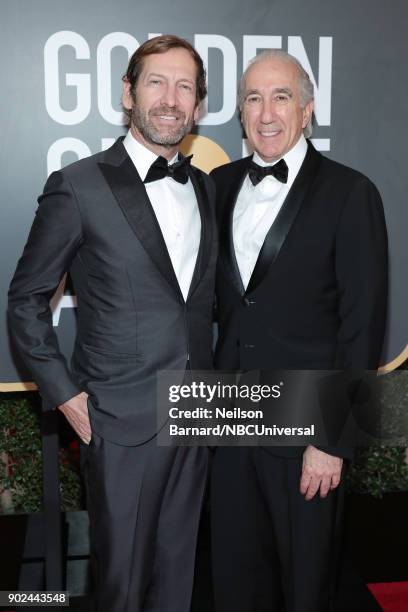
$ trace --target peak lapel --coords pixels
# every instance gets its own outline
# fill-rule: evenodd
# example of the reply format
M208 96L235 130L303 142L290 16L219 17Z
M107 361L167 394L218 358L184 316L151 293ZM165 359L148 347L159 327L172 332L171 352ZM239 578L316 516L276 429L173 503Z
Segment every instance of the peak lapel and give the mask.
M274 222L268 232L259 254L254 270L247 288L247 293L253 291L261 282L271 265L275 262L293 224L304 200L313 182L316 173L321 162L321 156L309 142L308 149L305 159L293 184Z
M238 195L246 176L249 162L253 157L249 157L244 159L234 167L230 169L230 174L228 182L228 186L224 186L221 198L223 202L223 213L220 226L221 230L220 243L220 263L223 267L226 274L241 296L245 294L245 290L240 273L235 253L233 237L233 215L236 202Z
M207 268L210 259L212 242L215 223L212 210L210 206L207 190L205 186L204 179L201 173L196 171L193 167L189 167L189 175L196 195L201 221L201 229L199 249L192 279L189 290L188 299L197 287Z
M117 141L110 150L106 152L105 161L98 164L108 184L133 231L142 244L144 248L163 276L172 288L183 301L183 298L171 261L161 230L148 197L145 187L132 161L121 143Z

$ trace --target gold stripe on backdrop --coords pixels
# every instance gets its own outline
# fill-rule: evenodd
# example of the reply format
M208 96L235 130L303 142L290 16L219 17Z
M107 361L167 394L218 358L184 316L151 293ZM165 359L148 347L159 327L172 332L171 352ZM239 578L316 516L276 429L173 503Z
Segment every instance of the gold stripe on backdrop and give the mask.
M0 383L0 392L11 392L32 391L36 391L38 388L36 384L32 382L15 382L13 383Z
M13 392L32 391L36 391L38 388L35 383L31 382L14 382L12 383L0 383L0 392ZM397 368L408 359L408 344L403 351L390 362L384 365L379 368L379 373L384 374L389 373Z
M405 349L390 362L384 365L379 368L379 372L382 374L385 374L390 372L394 370L404 363L408 358L408 345L406 345Z

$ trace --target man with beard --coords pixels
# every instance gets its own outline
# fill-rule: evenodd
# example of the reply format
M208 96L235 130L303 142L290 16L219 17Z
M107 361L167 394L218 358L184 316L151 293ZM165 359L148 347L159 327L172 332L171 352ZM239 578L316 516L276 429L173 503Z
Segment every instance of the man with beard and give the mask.
M45 404L61 410L84 444L84 469L91 529L91 549L95 581L94 610L114 612L158 611L190 612L197 531L207 471L207 448L158 448L155 436L161 425L156 416L156 371L211 368L213 284L216 254L212 183L206 175L190 165L190 159L178 155L178 145L197 120L200 104L206 95L205 72L200 56L187 41L166 34L145 42L133 55L124 78L123 105L130 119L130 130L108 150L75 163L49 176L27 243L10 288L9 312L11 333L34 376ZM49 301L62 277L69 270L78 300L78 330L70 368L66 363L53 330Z

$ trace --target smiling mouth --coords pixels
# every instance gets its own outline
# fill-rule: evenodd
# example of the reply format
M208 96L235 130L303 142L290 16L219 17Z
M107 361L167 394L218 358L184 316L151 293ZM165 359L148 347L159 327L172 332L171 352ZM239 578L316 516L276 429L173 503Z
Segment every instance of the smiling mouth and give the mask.
M155 119L165 123L174 123L178 122L182 119L182 115L178 114L174 114L174 111L172 114L168 113L163 113L156 112L151 115L152 119Z
M262 137L274 137L280 134L281 132L281 130L265 131L263 130L258 132Z

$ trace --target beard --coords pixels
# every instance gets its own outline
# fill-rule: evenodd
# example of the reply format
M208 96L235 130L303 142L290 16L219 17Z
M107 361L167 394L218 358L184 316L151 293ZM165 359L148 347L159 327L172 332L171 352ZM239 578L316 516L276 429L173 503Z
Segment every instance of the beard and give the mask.
M146 141L152 144L160 145L169 148L180 143L183 138L191 131L194 125L194 119L191 117L186 123L186 114L175 107L170 107L164 104L156 108L149 110L146 114L135 102L131 112L131 123L140 133ZM175 117L182 122L173 128L168 128L164 133L154 126L153 118L159 116L164 116L169 114Z

